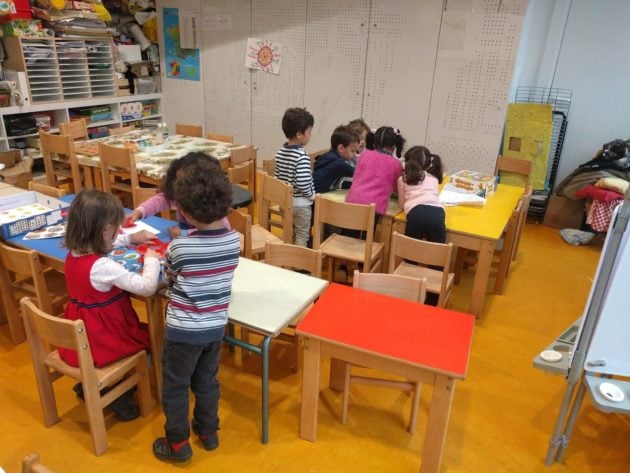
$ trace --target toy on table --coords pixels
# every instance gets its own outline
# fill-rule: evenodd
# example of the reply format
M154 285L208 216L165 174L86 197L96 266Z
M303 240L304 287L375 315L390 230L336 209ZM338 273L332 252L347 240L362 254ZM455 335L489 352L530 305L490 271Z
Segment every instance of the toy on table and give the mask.
M130 245L113 249L107 256L123 266L128 270L134 272L141 273L144 265L144 255L148 249L152 249L159 255L160 263L163 264L165 258L165 254L168 247L168 242L165 242L158 239L155 239L149 242L136 245Z

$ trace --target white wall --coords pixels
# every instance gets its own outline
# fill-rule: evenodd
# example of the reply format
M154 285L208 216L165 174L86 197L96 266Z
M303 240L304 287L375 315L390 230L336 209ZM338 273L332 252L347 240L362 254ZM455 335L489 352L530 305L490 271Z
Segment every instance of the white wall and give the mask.
M630 38L630 29L624 26L624 20L630 17L630 2L626 0L609 0L598 2L591 0L530 0L525 20L524 32L514 80L516 85L562 88L572 90L573 96L569 115L567 132L556 180L556 185L580 164L589 160L604 142L617 138L630 138L630 129L628 115L625 107L630 101L630 62L627 55Z

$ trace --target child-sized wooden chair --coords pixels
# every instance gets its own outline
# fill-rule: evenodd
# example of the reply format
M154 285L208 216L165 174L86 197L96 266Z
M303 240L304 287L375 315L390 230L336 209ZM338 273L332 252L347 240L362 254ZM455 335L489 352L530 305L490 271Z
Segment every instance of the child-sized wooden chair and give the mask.
M117 136L134 131L137 129L135 125L128 125L130 126L114 127L109 129L109 135L112 136Z
M353 278L353 287L419 303L424 301L426 294L427 282L426 278L418 279L399 275L376 273L362 273L355 271ZM345 424L347 422L349 391L352 384L361 384L374 385L391 388L402 389L413 393L412 405L408 427L408 431L413 434L416 427L421 388L421 383L412 381L401 381L371 377L352 375L351 371L352 365L346 361L344 368L344 389L343 393L341 422ZM386 323L386 314L383 314L384 318L383 323Z
M252 195L252 202L246 207L249 215L253 217L255 201L256 193L256 187L255 183L256 177L255 161L249 161L227 169L227 173L229 181L234 184L244 184Z
M180 135L191 137L197 137L201 138L203 135L202 130L202 126L197 125L185 124L176 123L175 128L175 134Z
M281 243L272 243L268 241L265 245L265 263L275 266L291 270L295 270L305 272L314 277L320 278L322 273L322 255L321 251L311 249L291 244ZM297 324L310 307L304 310L300 315L289 324L286 330L278 335L274 340L279 340L293 344L295 355L293 369L297 372L299 366L301 366L300 357L301 352L299 340L294 331ZM241 338L247 342L249 338L247 329L243 327L241 330ZM243 358L248 357L249 351L243 349Z
M100 165L103 191L118 194L122 193L128 195L131 199L134 209L140 202L133 201L135 188L140 187L137 171L134 151L128 148L110 146L103 143L99 143Z
M40 457L39 453L31 453L23 459L21 472L24 473L55 473L40 462Z
M233 137L232 135L228 135L211 132L207 132L205 137L209 140L222 142L229 143L233 143Z
M159 191L159 189L155 187L141 187L137 186L133 188L133 198L134 208L150 198L156 195ZM171 210L165 210L159 213L161 217L167 219L171 219Z
M82 320L71 321L66 319L52 316L37 308L29 298L23 298L20 302L26 327L45 426L49 427L59 421L53 386L53 382L65 375L82 384L85 402L95 455L100 455L108 449L108 442L103 409L134 386L138 388L137 393L140 412L143 417L149 414L152 402L149 384L147 354L143 350L120 360L103 368L95 368L84 323ZM62 361L57 350L52 347L59 347L77 350L80 367L73 367ZM102 394L101 390L106 387L112 387L107 393Z
M38 192L45 195L52 197L58 198L62 197L66 195L66 191L63 189L32 181L28 182L28 190Z
M428 282L427 292L437 294L439 297L437 307L445 307L450 297L454 281L454 274L451 270L454 254L453 244L434 243L405 236L394 232L392 236L389 263L388 273L412 277L417 279L426 278ZM437 266L443 269L433 269Z
M241 249L240 256L251 259L252 257L252 253L251 216L242 213L236 209L232 209L227 218L233 230L239 233L239 237L241 241Z
M328 279L332 281L335 268L335 262L339 260L362 264L364 272L378 272L381 268L383 256L384 243L374 242L375 204L364 205L333 201L317 194L315 200L315 210L313 240L313 249L320 249L329 262L328 269ZM324 229L324 224L328 224L345 229L365 232L365 239L357 238L335 233L323 241Z
M5 314L7 318L11 340L15 344L20 343L26 339L23 321L20 316L18 302L19 298L26 295L34 298L40 308L48 313L58 315L63 312L63 306L68 299L64 275L54 270L44 271L37 252L33 250L22 250L0 243L0 287L2 291L2 300Z
M88 118L79 118L81 119L72 120L68 122L62 123L59 124L60 132L61 135L67 135L71 137L73 141L80 140L89 140L89 135L87 127L88 122Z
M85 171L82 173L76 156L72 139L69 135L56 135L40 131L39 135L47 182L48 186L57 187L64 185L69 185L74 193L79 193L84 184L88 187L93 187L93 181L91 172Z
M252 225L252 252L255 257L264 253L265 249L265 245L267 241L274 243L292 243L293 235L293 194L292 186L286 183L264 173L260 173L261 185L259 204L259 224ZM271 231L273 226L277 228L281 231L281 238Z

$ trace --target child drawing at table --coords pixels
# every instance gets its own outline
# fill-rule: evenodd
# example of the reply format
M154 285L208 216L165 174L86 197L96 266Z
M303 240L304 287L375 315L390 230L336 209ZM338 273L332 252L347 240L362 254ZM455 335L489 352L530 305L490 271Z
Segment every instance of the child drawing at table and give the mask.
M359 144L360 136L348 126L341 126L336 127L331 136L331 149L317 158L314 165L313 180L316 193L324 193L338 188L343 178L351 178L354 173L354 165L352 164L355 158Z
M64 317L70 320L84 320L95 366L103 367L141 350L149 350L149 336L147 324L140 322L131 302L129 293L147 296L154 294L157 287L160 270L160 264L157 253L149 248L144 257L144 269L142 274L133 273L106 256L114 247L134 243L140 243L154 238L153 234L143 231L129 235L117 233L124 218L124 209L117 196L92 189L85 189L74 198L69 210L65 242L68 252L65 263L66 282L69 299L64 312ZM133 402L133 390L129 390L110 405L118 419L124 421L133 420L139 416L139 409ZM78 366L77 351L59 348L60 357L69 365ZM81 384L74 387L78 395L82 395Z
M439 200L439 186L442 182L443 176L443 169L441 159L438 155L432 153L425 146L414 146L407 151L404 156L405 164L403 175L399 178L397 183L399 204L406 214L406 226L405 235L417 239L425 239L431 242L442 243L446 242L445 211Z
M347 126L355 132L359 134L360 138L359 145L357 151L357 156L361 156L360 155L366 147L368 136L372 135L372 130L362 118L358 118L353 120L349 122ZM355 162L356 165L356 159Z
M285 111L282 121L282 129L288 141L277 151L276 158L275 177L280 180L289 184L293 187L293 219L294 241L296 245L307 246L310 234L312 207L315 195L310 159L304 148L310 140L315 118L304 108L290 108Z
M374 149L365 149L361 155L354 173L352 184L346 198L346 202L351 203L368 205L372 203L376 204L376 212L378 216L385 215L390 194L397 192L396 182L402 173L402 164L394 155L400 156L405 140L397 129L387 126L379 128L374 134Z
M182 215L181 210L175 202L174 195L174 183L179 174L188 167L193 166L197 163L203 161L211 162L214 166L220 169L220 164L217 159L201 152L191 152L186 155L172 162L168 168L159 192L142 203L127 216L125 223L130 224L140 219L155 215L163 211L175 208L178 222L181 226L169 228L169 235L174 238L187 231L191 226ZM225 218L224 225L230 228L228 221Z
M169 301L166 311L165 335L162 355L163 371L162 403L166 419L164 436L153 441L153 453L160 460L186 461L193 455L189 440L191 426L206 450L218 448L218 416L219 386L217 378L221 345L227 320L227 311L230 301L233 276L239 260L240 242L238 234L223 225L223 219L227 216L232 200L232 188L226 177L218 167L202 161L181 171L174 185L174 197L183 215L196 229L172 241L166 254L165 280L171 287ZM189 423L189 388L194 393L195 400L192 423Z

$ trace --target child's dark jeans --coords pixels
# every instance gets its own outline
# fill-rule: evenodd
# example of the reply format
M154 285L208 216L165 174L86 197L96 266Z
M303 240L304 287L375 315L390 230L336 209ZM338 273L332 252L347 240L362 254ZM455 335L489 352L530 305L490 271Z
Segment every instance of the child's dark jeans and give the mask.
M163 373L162 405L166 419L165 428L166 437L171 444L179 443L189 438L189 399L188 390L191 389L195 397L195 404L193 414L196 430L199 435L209 435L215 432L219 428L218 405L220 391L217 374L220 358L221 341L212 342L204 345L194 345L170 341L165 338L162 355Z

